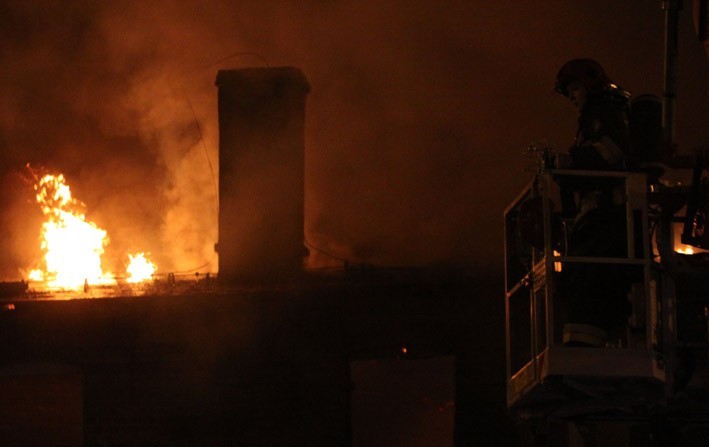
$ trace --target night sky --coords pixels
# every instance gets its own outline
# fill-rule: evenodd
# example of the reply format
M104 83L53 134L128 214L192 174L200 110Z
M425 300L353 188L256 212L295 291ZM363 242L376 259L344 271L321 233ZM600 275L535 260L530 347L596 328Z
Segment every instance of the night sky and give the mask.
M213 252L217 223L215 185L218 165L217 92L214 82L217 70L265 66L293 66L303 70L311 85L306 117L306 237L309 243L340 258L383 266L449 263L476 272L496 272L502 269L502 211L531 178L526 148L532 141L547 140L560 151L570 145L576 127L573 106L552 91L555 73L566 60L581 57L597 58L615 81L634 94L662 94L663 16L659 1L640 0L458 1L431 2L422 0L257 2L121 1L0 1L0 208L0 279L19 279L38 255L39 213L25 166L65 174L76 196L86 204L87 216L109 232L108 264L129 250L151 252L162 271L191 269L211 261L211 271L217 270ZM681 13L676 138L680 154L709 143L709 63L703 45L695 39L690 4ZM316 251L309 264L316 266L334 262Z

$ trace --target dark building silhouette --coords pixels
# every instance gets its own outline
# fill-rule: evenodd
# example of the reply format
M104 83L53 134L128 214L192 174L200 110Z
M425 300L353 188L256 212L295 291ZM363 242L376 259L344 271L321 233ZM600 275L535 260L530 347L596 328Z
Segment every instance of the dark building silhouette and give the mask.
M508 445L513 441L504 403L504 312L499 293L501 277L469 276L451 268L351 268L303 272L303 134L305 97L310 87L301 72L291 67L219 72L220 159L219 278L199 276L188 281L171 275L146 287L101 288L55 294L26 291L23 283L3 285L0 306L0 438L2 445L102 445L352 446L360 429L360 441L418 446L439 445L440 438L456 445ZM378 402L367 390L381 390L386 377L401 385L386 395L398 402L393 425L384 425L358 412L353 424L353 395L361 402ZM439 421L452 419L455 423L446 429Z

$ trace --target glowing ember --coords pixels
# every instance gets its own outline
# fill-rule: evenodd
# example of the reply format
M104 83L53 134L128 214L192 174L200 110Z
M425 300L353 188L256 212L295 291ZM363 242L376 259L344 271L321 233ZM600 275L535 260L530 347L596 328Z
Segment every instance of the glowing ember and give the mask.
M139 253L135 255L129 254L129 265L127 268L127 272L130 276L128 277L127 282L132 283L137 283L151 279L157 268L154 264L147 259L144 253Z
M679 248L678 248L675 250L677 253L691 255L695 253L694 249L692 247L688 246L683 246Z
M69 186L65 182L64 176L60 174L43 176L34 187L37 192L36 199L47 219L42 226L42 237L41 248L44 254L44 269L34 269L29 276L32 280L45 281L50 288L81 289L85 284L110 284L115 282L109 274L103 274L101 267L101 256L108 241L106 231L86 219L84 214L79 211L82 204L72 197Z

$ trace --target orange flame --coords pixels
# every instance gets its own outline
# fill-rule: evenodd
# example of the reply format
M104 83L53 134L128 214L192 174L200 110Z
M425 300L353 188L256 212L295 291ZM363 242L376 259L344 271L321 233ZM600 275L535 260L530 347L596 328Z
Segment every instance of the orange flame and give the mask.
M44 255L41 268L33 269L28 275L30 280L45 282L50 289L59 289L78 290L87 285L105 285L116 284L113 274L103 272L101 265L101 257L108 242L107 232L85 218L85 214L80 211L84 205L72 197L70 189L63 175L45 175L34 186L36 193L36 200L46 218L41 231L41 248ZM157 267L147 259L143 252L136 255L129 255L130 262L127 271L129 275L128 282L135 283L150 279Z
M695 253L694 248L690 246L681 246L677 248L675 248L676 253L691 255Z
M149 261L144 253L139 253L135 255L129 254L129 264L127 268L127 272L130 276L128 277L127 282L132 283L137 283L149 280L157 269L156 265Z
M41 234L42 238L41 247L44 254L44 269L34 269L30 274L30 279L45 281L50 288L71 289L79 289L86 284L110 284L116 281L101 270L101 256L108 241L106 232L91 221L87 221L84 214L79 211L82 204L73 198L69 187L65 182L64 175L44 175L34 187L37 201L47 219L43 224Z

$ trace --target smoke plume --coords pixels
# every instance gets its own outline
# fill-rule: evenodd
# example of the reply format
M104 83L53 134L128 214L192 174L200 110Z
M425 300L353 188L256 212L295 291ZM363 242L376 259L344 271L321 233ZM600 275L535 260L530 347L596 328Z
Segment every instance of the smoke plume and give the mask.
M126 2L54 1L28 2L3 0L0 4L0 156L2 171L0 242L3 251L0 278L17 279L38 255L39 214L26 181L25 165L64 173L76 197L87 204L88 217L109 232L108 262L112 271L120 272L128 251L149 251L161 271L216 271L217 213L218 137L214 80L217 70L261 66L298 66L312 85L306 116L306 239L313 247L310 266L337 264L342 260L378 265L454 264L471 270L490 271L502 268L502 211L529 179L524 152L530 142L546 138L563 151L572 139L576 120L571 107L551 91L557 67L570 58L593 57L600 61L615 80L633 93L662 93L662 13L658 4L604 0L530 2L410 1L193 2L185 1ZM690 11L682 11L677 137L682 152L707 142L707 62L702 45L694 39Z

